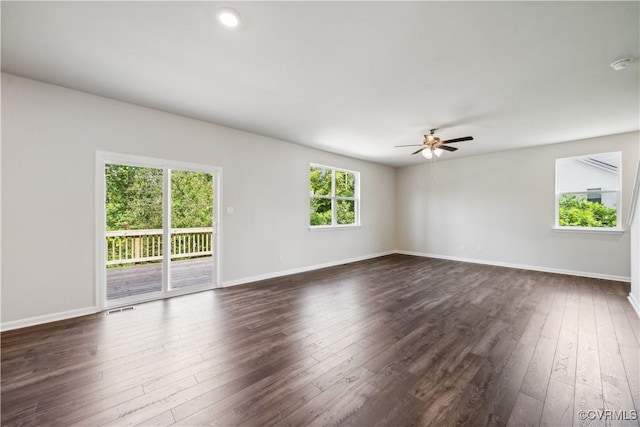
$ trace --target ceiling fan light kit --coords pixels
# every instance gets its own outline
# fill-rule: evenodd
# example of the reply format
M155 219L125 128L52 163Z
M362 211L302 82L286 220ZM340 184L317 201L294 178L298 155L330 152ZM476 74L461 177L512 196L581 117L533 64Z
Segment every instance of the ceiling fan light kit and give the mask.
M443 141L434 135L438 128L435 128L430 130L428 134L424 135L424 139L422 144L399 145L395 147L402 147L417 146L422 148L415 151L412 155L420 153L428 160L435 160L438 156L439 158L444 151L448 151L453 152L458 150L458 148L450 146L447 144L473 140L473 137L470 136L446 140Z
M240 23L240 16L236 10L229 8L220 8L216 13L217 20L226 28L230 28L232 29L238 27Z
M422 155L427 159L432 160L434 153L436 157L440 157L440 156L444 150L440 148L436 148L432 150L430 149L426 149L421 151Z

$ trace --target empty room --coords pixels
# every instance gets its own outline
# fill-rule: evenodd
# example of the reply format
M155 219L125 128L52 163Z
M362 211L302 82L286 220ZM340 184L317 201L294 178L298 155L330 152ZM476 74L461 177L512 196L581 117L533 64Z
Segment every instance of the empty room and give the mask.
M1 1L1 356L0 421L3 426L450 426L640 426L640 2L314 2L104 1Z

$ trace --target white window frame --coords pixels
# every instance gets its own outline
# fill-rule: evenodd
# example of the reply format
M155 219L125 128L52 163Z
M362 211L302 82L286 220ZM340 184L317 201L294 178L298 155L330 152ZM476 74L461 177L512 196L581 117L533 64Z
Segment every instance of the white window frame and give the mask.
M309 183L309 174L312 167L314 167L331 170L331 195L313 195L309 192L308 206L309 206L308 216L311 208L311 201L313 198L326 199L331 199L332 213L332 225L311 225L308 218L308 225L310 230L316 230L342 228L356 228L361 226L360 219L360 172L343 168L314 163L310 163L307 173L307 186ZM335 196L336 187L335 182L336 171L351 173L355 175L355 180L354 197ZM355 222L352 224L337 224L337 200L353 200L355 209Z
M621 200L622 202L622 154L619 150L614 152L598 153L569 157L560 158L556 159L555 166L555 207L554 230L559 231L582 232L609 233L612 234L620 234L624 232L621 215L622 209ZM618 179L618 189L611 189L603 188L599 190L600 194L616 193L616 227L590 227L568 226L561 226L559 223L559 201L564 194L588 193L583 189L570 189L570 191L564 191L560 192L558 189L559 179L558 169L561 162L567 160L581 159L605 154L618 154L620 160L617 171Z

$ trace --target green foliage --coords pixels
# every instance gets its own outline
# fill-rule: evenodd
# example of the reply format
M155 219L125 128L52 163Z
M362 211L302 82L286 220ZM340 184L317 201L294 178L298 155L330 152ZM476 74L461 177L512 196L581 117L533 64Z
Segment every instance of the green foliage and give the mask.
M325 169L318 167L310 167L310 190L312 195L320 195L331 196L331 189L332 173L331 169Z
M106 168L106 214L107 230L138 229L161 229L163 225L162 197L163 177L163 169L108 164ZM171 179L172 199L172 228L211 227L213 214L212 206L213 200L213 176L207 173L173 170Z
M212 227L213 199L213 175L208 173L177 170L171 170L171 177L172 216L171 223L172 228Z
M559 202L559 226L566 226L595 227L615 227L617 224L617 212L615 208L610 208L599 203L589 201L583 196L564 194Z
M310 203L311 203L310 220L310 225L314 226L321 225L332 225L332 220L331 199L325 198L313 198L312 196Z
M351 224L355 224L355 202L351 200L337 200L337 223L342 225Z
M107 230L136 229L155 229L162 228L162 196L163 174L162 169L127 166L108 164L106 168L106 208Z
M335 179L336 187L336 196L341 197L355 197L355 175L352 173L337 170Z

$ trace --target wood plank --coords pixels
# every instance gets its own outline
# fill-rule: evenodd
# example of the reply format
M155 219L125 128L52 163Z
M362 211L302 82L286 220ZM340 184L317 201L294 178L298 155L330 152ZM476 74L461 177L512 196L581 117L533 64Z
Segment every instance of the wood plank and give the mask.
M577 357L578 335L579 301L579 295L576 293L571 293L567 299L562 320L562 324L552 368L551 378L555 380L563 382L571 386L575 385Z
M535 347L542 331L542 329L546 320L546 313L535 312L532 316L527 326L520 339L520 343L527 345L531 347Z
M624 345L620 345L619 348L627 377L627 382L630 388L631 395L634 402L634 406L638 414L640 414L640 351L636 348Z
M638 418L633 416L634 405L626 379L621 379L603 374L602 379L604 407L610 411L614 411L615 415L611 415L611 425L622 426L638 426Z
M566 295L561 293L557 293L554 299L553 306L554 309L549 312L537 343L536 347L520 390L523 393L542 401L544 401L551 372L564 312L564 307L566 299Z
M594 310L592 297L590 293L586 292L580 295L579 318L578 347L576 369L576 382L598 390L602 390L597 336Z
M604 411L604 403L601 389L597 389L581 383L577 382L575 386L573 426L588 426L592 427L599 426L605 426L605 421L596 417L591 417L592 413L589 411Z
M535 348L518 343L504 369L496 372L495 379L490 384L489 389L491 398L489 401L490 412L494 413L500 418L504 420L508 420L513 409L533 354Z
M637 342L640 342L640 317L638 313L634 309L631 305L623 302L621 305L624 311L627 316L629 323L636 338Z
M174 424L175 420L170 410L169 410L142 422L137 426L160 427L169 426Z
M569 426L573 425L574 395L575 394L574 387L558 380L551 379L547 391L544 403L540 425L546 427L565 426Z
M516 400L515 405L508 422L506 426L531 427L535 427L540 425L540 420L543 409L543 402L519 392Z

